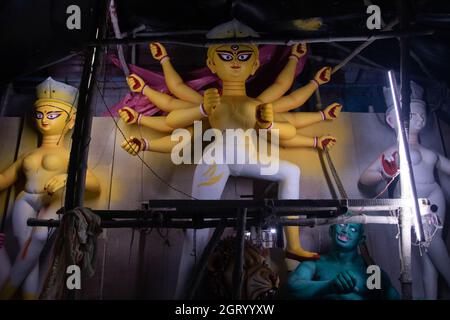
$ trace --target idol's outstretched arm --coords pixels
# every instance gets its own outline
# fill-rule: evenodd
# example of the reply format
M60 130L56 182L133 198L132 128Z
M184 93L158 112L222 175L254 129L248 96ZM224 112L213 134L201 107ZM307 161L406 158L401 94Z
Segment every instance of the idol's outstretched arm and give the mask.
M166 94L157 91L153 89L146 85L142 78L141 78L135 74L131 74L131 75L127 77L127 82L131 90L131 91L144 94L147 98L159 108L164 111L168 112L179 109L188 108L195 106L196 104L174 98Z
M337 103L333 103L321 111L315 112L291 112L275 113L275 121L287 121L297 128L297 129L306 127L313 124L326 120L333 120L339 117L342 107L343 106Z
M142 151L151 151L163 153L171 153L174 146L178 145L180 143L187 143L191 140L185 141L184 142L183 138L178 138L178 140L173 140L172 135L168 135L161 138L156 139L148 141L147 139L143 138L139 138L132 136L126 139L121 145L123 149L132 155L136 155ZM193 126L186 128L189 133L191 137L193 133Z
M324 67L318 71L313 79L306 85L296 90L290 94L283 97L273 102L274 110L276 113L282 112L286 112L295 108L302 106L310 97L319 86L330 81L331 75L331 67Z
M390 180L398 173L399 169L399 161L398 152L395 147L391 147L374 160L363 172L360 177L359 183L365 186L371 187L378 186L381 182L385 183Z
M333 147L337 141L335 137L330 135L326 135L318 137L309 137L297 134L292 138L288 139L284 139L280 138L279 144L281 147L290 148L308 147L315 148L322 150L329 149Z
M144 126L160 132L169 133L173 131L174 129L170 127L166 124L166 116L145 116L139 113L133 109L128 107L124 107L118 111L121 118L127 125L136 124Z
M283 96L289 89L291 87L295 77L295 73L296 69L299 59L305 55L307 51L306 43L302 43L296 44L291 48L291 53L289 57L288 61L286 65L277 77L274 83L262 92L257 98L259 100L265 103L273 102Z
M168 88L170 92L180 99L189 102L197 104L197 105L203 103L203 96L196 91L185 84L183 80L171 64L170 59L165 48L162 44L158 43L150 43L150 49L151 53L154 59L158 60L162 66L165 80Z

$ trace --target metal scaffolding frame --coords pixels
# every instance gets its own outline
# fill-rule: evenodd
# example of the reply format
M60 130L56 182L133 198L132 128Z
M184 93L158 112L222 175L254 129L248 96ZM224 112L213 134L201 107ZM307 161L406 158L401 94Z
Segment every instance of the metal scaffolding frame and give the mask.
M402 208L409 207L408 201L403 199L385 199L371 200L361 199L323 200L291 200L264 199L260 200L153 200L143 203L143 210L94 210L93 212L102 218L101 228L167 228L192 229L215 228L214 233L204 250L188 287L185 297L191 299L195 296L195 292L199 285L209 256L214 250L226 227L234 227L236 231L236 242L237 262L233 271L233 298L237 300L241 298L245 230L251 227L300 226L309 226L328 225L340 223L385 224L399 224L399 219L402 219ZM55 228L59 227L60 220L31 219L27 220L29 226L43 226ZM374 211L386 211L395 212L395 215L376 215L366 214ZM293 215L301 216L296 219L287 219ZM408 237L411 244L410 231L404 239Z

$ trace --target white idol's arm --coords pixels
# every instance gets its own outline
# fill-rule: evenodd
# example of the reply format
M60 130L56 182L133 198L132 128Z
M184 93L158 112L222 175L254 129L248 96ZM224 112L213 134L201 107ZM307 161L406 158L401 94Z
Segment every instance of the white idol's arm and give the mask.
M450 175L450 160L439 154L438 157L437 166L436 164L437 169L448 175Z

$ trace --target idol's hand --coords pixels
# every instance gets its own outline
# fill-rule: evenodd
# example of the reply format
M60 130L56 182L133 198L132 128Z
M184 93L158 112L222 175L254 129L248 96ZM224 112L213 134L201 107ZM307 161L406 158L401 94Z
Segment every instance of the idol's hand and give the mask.
M118 112L121 119L127 124L134 124L138 122L138 119L140 114L136 111L133 109L129 107L126 107L119 109Z
M396 151L389 156L385 157L383 153L381 158L382 170L382 174L385 179L388 180L392 179L399 171L399 165L398 152Z
M127 77L127 82L132 92L142 93L143 90L146 85L143 79L138 76L135 74L131 74L131 75Z
M323 68L319 70L316 74L314 78L314 81L319 85L325 84L326 83L330 81L331 77L331 67L323 67Z
M304 56L307 52L307 48L306 43L300 43L293 45L291 51L291 55L292 55L298 58L299 59Z
M260 128L264 128L265 129L269 128L272 124L274 120L274 114L273 107L271 103L267 103L265 104L259 105L256 109L256 120Z
M334 292L338 294L345 294L357 291L356 284L357 284L356 279L353 274L349 271L345 271L337 274L333 280L331 282L331 287L333 291Z
M135 156L140 152L144 150L146 150L146 143L144 139L140 139L136 137L132 136L131 136L125 140L121 145L121 146L125 151L134 156Z
M207 115L211 114L212 111L219 105L220 105L220 96L218 90L215 88L210 88L205 91L203 99L203 108Z
M149 47L150 47L151 55L152 53L153 58L159 61L161 61L161 59L168 56L165 47L160 43L151 43Z
M322 150L328 149L328 150L332 148L335 144L337 140L336 139L335 137L329 135L325 135L317 138L317 142L316 147Z
M343 106L338 103L333 103L327 107L322 111L323 117L327 120L329 120L336 119L340 114L342 107Z
M48 181L44 187L44 190L50 195L52 195L57 191L65 186L67 181L67 174L61 174L56 176L55 176Z

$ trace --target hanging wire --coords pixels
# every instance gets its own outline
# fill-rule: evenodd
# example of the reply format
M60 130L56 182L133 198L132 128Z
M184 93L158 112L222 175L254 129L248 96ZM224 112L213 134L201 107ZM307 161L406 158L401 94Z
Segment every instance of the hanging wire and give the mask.
M194 200L198 200L198 199L179 189L173 186L169 183L164 180L161 176L157 174L153 168L138 154L136 154L136 155L148 170L162 183L173 190L189 198ZM115 125L125 140L130 146L131 147L130 143L129 143L125 134L118 124L118 123L107 104L104 97L99 88L96 77L95 79L94 77L95 84L104 104L112 120L114 121Z

